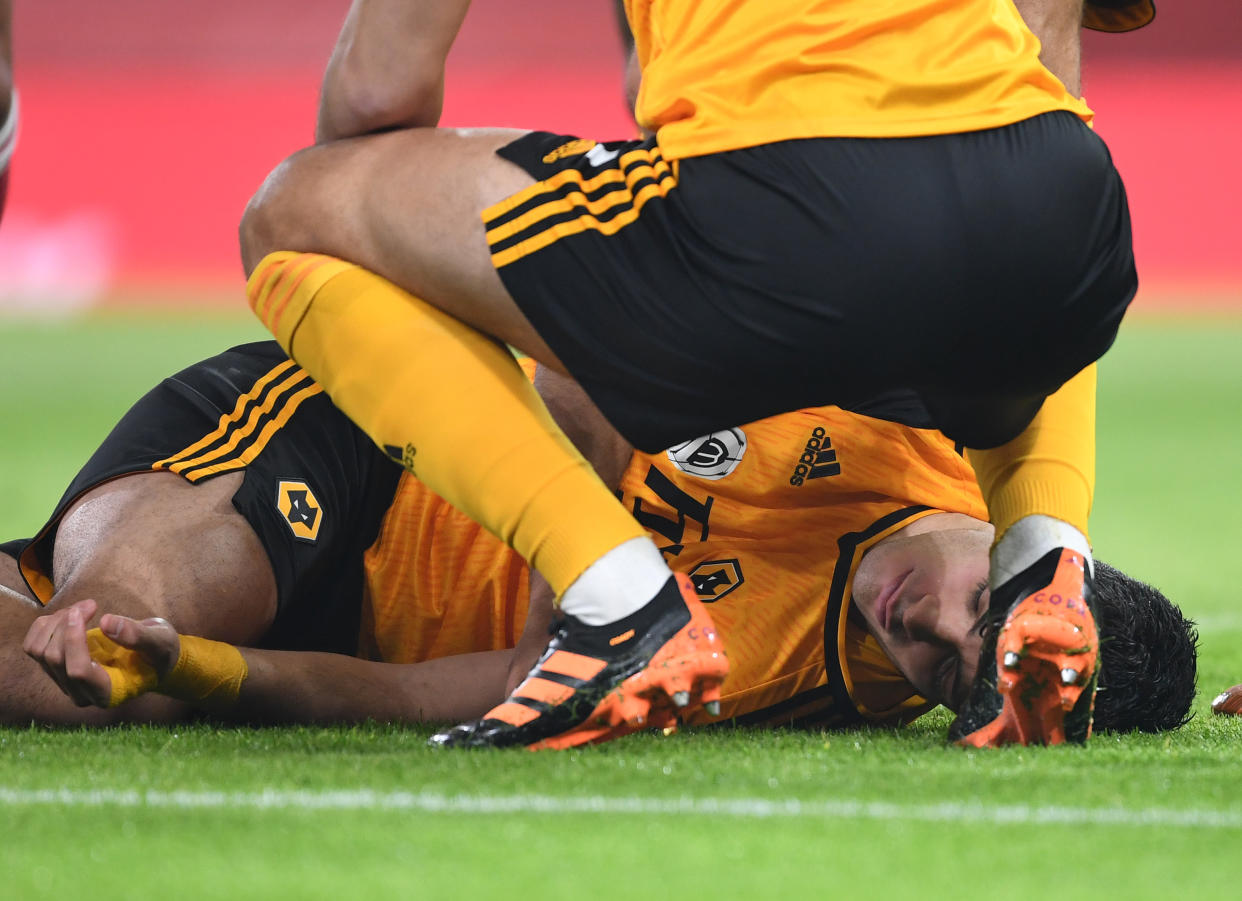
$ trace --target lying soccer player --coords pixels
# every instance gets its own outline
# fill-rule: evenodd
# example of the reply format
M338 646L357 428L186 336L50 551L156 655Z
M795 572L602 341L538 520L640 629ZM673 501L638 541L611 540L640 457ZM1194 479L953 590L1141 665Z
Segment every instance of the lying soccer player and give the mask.
M77 709L44 691L33 710L18 686L33 679L30 660L17 661L17 637L77 703L102 706L154 689L247 719L314 722L365 719L450 721L477 715L502 698L546 645L550 597L531 598L522 559L385 458L272 343L234 349L166 380L130 411L75 480L39 537L5 546L21 562L0 555L0 579L43 599L54 612L41 618L28 602L10 602L2 615L32 627L3 631L11 639L0 654L3 719L73 721ZM708 436L666 453L612 460L606 430L591 426L591 409L564 411L581 444L598 432L605 437L588 454L603 462L607 482L620 475L622 499L712 611L731 661L721 713L744 722L822 726L907 721L939 702L957 709L973 676L982 638L974 626L987 604L986 580L992 532L970 469L944 436L829 408L800 411ZM1106 692L1100 696L1098 720L1102 728L1163 730L1183 723L1194 691L1194 635L1175 607L1148 587L1101 566ZM90 660L85 632L98 606L111 613L101 623L121 644L139 648L151 671L112 652L111 672ZM149 718L178 715L184 708L148 695L109 712ZM516 706L544 710L556 686L545 681L518 688ZM183 640L168 625L135 621L163 615L182 631L215 641ZM577 394L548 397L555 410ZM101 658L111 642L93 639Z

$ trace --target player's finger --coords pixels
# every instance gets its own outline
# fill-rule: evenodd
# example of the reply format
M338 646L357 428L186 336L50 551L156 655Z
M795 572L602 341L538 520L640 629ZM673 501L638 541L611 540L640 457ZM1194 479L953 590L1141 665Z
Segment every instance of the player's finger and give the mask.
M1211 706L1214 713L1220 715L1242 715L1242 684L1235 685L1218 695L1213 701Z
M40 661L46 667L51 667L59 672L63 672L64 655L63 650L63 633L66 622L74 615L73 610L69 609L56 616L48 633L46 642L39 656Z
M60 628L69 611L78 610L84 622L89 620L94 615L98 604L92 599L85 599L65 608L36 618L29 628L22 645L24 652L38 660L56 632Z
M173 626L165 619L156 617L138 621L126 617L107 614L101 620L101 629L118 644L137 652L163 677L176 664L180 651L180 637Z
M63 633L66 622L74 615L73 607L48 617L49 621L44 647L32 650L30 654L39 664L44 671L67 696L74 698L64 671Z
M75 639L85 642L84 627L80 612L75 605L67 610L60 627L52 638L47 656L49 664L55 668L59 675L58 681L65 693L79 706L88 706L91 702L89 697L70 670L68 664Z
M92 659L87 642L85 625L79 611L75 610L66 619L66 623L61 631L65 657L64 670L70 695L79 706L107 706L111 693L111 680L105 669Z
M129 617L122 615L107 613L100 618L100 630L109 638L121 646L132 649L139 638L141 628L139 622Z
M64 616L63 612L58 612L37 617L30 626L22 643L23 651L35 659L40 659L60 618Z
M88 598L77 602L67 609L76 609L81 616L83 623L88 623L98 610L98 604L93 598Z

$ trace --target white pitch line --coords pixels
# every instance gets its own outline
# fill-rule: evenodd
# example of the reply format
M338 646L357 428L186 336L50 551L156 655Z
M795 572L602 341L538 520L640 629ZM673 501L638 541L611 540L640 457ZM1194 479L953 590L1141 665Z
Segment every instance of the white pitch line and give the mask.
M290 791L272 789L251 793L133 790L20 789L0 786L0 807L96 807L199 809L409 811L458 814L513 814L695 815L761 819L840 819L1012 825L1092 825L1218 829L1242 829L1242 810L1107 807L1100 808L1047 805L963 803L908 804L845 799L817 801L712 798L562 797L539 795L486 796L356 790Z

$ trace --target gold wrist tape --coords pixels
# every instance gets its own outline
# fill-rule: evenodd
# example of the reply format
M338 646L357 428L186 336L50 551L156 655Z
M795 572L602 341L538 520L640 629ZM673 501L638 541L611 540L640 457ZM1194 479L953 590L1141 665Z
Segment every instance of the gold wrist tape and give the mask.
M92 628L86 632L87 645L92 659L103 667L111 680L111 690L108 707L113 708L156 688L159 682L157 672L136 652L121 646L108 637L98 628Z
M206 702L214 706L227 706L237 701L241 686L248 674L248 666L241 652L233 645L193 636L180 635L180 653L177 663L159 684L158 690L172 697L191 702Z

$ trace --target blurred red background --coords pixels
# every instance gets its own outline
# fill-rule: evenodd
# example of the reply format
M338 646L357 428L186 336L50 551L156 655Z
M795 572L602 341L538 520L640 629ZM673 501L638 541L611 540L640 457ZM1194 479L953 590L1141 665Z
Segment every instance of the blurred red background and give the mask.
M235 230L244 202L274 164L311 140L318 82L348 2L341 0L220 0L208 4L170 3L165 0L45 0L18 4L14 32L16 78L22 98L22 123L5 221L0 233L0 310L71 308L101 304L242 303ZM1242 255L1237 211L1242 198L1242 5L1233 0L1161 0L1155 25L1131 35L1088 35L1085 56L1086 94L1130 191L1142 282L1140 305L1192 304L1242 308ZM503 0L475 0L450 64L444 124L532 126L605 139L632 133L620 92L621 54L609 0L547 0L535 5Z

